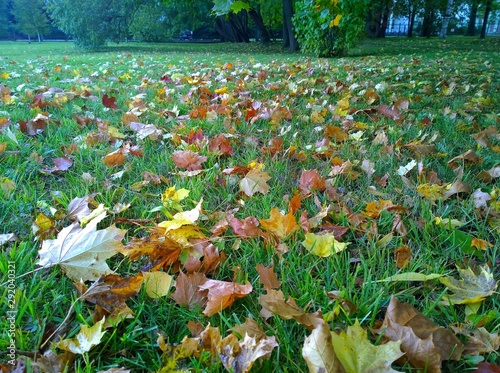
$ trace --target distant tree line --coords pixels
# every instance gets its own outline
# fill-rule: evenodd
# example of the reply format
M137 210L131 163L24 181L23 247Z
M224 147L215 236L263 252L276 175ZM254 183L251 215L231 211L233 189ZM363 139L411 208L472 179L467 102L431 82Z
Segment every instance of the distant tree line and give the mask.
M374 37L385 37L391 17L407 19L409 38L417 35L427 37L435 35L446 37L448 29L458 24L463 25L465 35L473 36L477 33L484 38L489 16L500 8L499 0L291 0L107 0L0 0L0 39L16 39L20 36L41 42L46 38L71 38L78 45L87 49L100 48L108 42L123 42L131 39L150 42L160 42L175 39L185 30L192 30L194 39L218 39L229 42L250 42L251 38L265 44L276 38L283 40L283 46L293 51L301 50L323 56L342 55L363 35ZM476 21L479 17L483 19L482 28L476 31ZM415 26L415 19L419 20L418 31Z

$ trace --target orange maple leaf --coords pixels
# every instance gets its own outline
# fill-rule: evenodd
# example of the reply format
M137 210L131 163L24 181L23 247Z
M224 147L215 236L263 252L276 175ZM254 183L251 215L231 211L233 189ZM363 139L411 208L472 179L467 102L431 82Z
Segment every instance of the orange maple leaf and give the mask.
M253 290L252 286L249 281L244 285L230 282L215 280L209 280L199 287L200 290L208 290L208 302L204 311L203 312L207 317L215 314L232 305L236 299L245 297L247 295Z
M269 219L259 219L262 228L267 231L271 233L281 240L285 239L288 236L296 231L299 227L294 216L290 211L287 215L283 215L278 209L274 208L271 211Z

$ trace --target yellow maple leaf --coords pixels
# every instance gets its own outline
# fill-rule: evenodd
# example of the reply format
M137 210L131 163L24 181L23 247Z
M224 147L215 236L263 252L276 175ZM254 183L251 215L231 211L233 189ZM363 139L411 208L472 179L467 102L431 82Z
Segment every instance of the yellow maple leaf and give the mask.
M198 219L200 215L202 201L204 201L202 197L199 202L195 208L191 210L187 211L183 211L178 213L174 215L172 220L168 221L164 221L158 224L159 227L165 228L166 232L168 232L172 230L177 229L185 225L191 225L195 223Z
M367 338L367 333L360 325L357 318L355 324L347 328L347 332L342 332L338 335L332 332L332 341L335 353L343 366L347 373L367 372L378 373L394 373L398 372L391 368L391 364L405 354L400 349L401 341L391 341L379 346L372 345Z
M444 297L444 302L447 304L472 304L481 302L487 297L493 294L497 288L497 284L488 266L480 267L480 274L476 274L471 268L463 269L457 268L461 278L460 281L452 277L442 277L438 280L447 287L454 294L449 294Z
M102 319L91 327L85 325L81 325L80 332L72 339L66 339L62 340L56 344L57 347L64 350L77 354L82 354L88 352L94 346L100 343L102 337L106 331L102 331L103 325L105 321L105 318Z
M349 242L344 243L337 241L332 233L328 233L323 235L317 235L313 233L307 233L305 236L305 240L301 243L306 249L312 253L321 257L326 257L331 256L334 252L338 253L344 250L349 244Z
M437 184L422 184L417 186L417 190L418 194L432 201L436 201L436 200L444 198L444 193L446 189L446 186L441 186Z

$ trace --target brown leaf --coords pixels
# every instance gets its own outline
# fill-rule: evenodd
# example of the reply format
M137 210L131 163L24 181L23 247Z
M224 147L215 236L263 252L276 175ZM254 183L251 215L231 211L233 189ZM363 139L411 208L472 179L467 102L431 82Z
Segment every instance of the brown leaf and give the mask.
M131 277L123 278L113 274L111 274L100 278L88 288L83 282L75 283L75 287L76 287L80 297L90 303L98 305L102 307L111 314L117 308L127 308L125 301L136 295L139 291L144 280L144 278L141 274Z
M490 139L495 138L493 139L498 139L500 136L500 134L498 130L495 126L491 126L480 132L471 135L472 139L473 137L479 145L485 147L490 147L491 144Z
M281 287L282 282L278 280L274 271L274 266L264 267L265 266L259 263L256 267L257 272L258 272L260 277L260 281L263 285L264 289L277 289Z
M189 170L187 171L201 170L202 168L201 164L207 160L207 157L201 156L197 153L190 150L184 150L182 151L175 151L172 155L172 159L177 167Z
M116 104L116 98L111 96L109 96L106 94L104 94L102 98L102 104L106 107L114 110L118 109L117 105Z
M257 341L255 338L245 334L244 340L239 342L238 346L236 348L229 344L222 345L222 352L220 353L220 357L224 366L228 371L236 373L248 373L256 362L257 361L263 358L269 358L272 352L278 345L274 336L270 337L267 336Z
M292 319L312 330L319 322L320 324L323 320L320 313L307 313L297 305L294 299L290 298L285 301L283 292L280 290L269 289L266 294L259 296L259 302L263 308L260 313L262 317L266 319L275 314L286 320Z
M472 150L468 150L468 151L460 155L455 157L448 161L448 166L449 166L455 169L463 164L468 165L477 165L481 163L482 159Z
M460 328L454 327L452 325L452 328L456 334L466 335L468 338L464 346L464 355L475 355L480 354L493 353L500 348L500 337L498 333L490 333L483 327L476 329L469 329L464 327Z
M463 350L463 345L451 332L444 328L438 326L407 303L400 303L396 297L392 297L385 316L382 326L378 329L373 331L378 334L382 334L387 338L393 341L401 341L401 349L405 354L412 366L419 369L425 369L429 373L440 373L442 360L459 360Z
M31 363L31 367L35 372L54 373L62 373L67 371L72 364L76 355L68 351L64 351L64 352L60 354L56 354L52 349L47 349L42 356L35 361Z
M171 294L171 298L178 304L192 310L198 307L204 307L207 301L207 291L199 288L202 285L208 280L204 273L200 273L184 274L183 272L179 272L175 282L175 286L176 290Z
M259 227L258 229L259 222L254 216L250 216L242 220L236 218L230 219L229 223L234 232L236 236L243 238L250 237L255 237L264 235L264 233Z
M314 170L303 170L301 174L299 181L299 189L300 193L304 196L309 196L312 192L317 191L324 191L326 187L326 183L324 178L320 176L317 170L313 169Z
M452 184L448 187L446 189L443 193L444 198L448 198L456 194L463 193L471 193L471 189L469 185L462 182L463 181L457 180Z
M203 285L199 286L199 290L208 290L208 302L204 311L202 312L207 316L211 316L232 305L236 299L245 297L253 290L252 286L249 281L244 285L230 282L215 280L207 280Z
M482 373L500 373L500 366L486 362L480 362L478 365L477 369L471 372Z
M271 233L276 236L279 240L283 240L297 230L299 227L293 214L290 212L286 215L281 214L279 210L275 208L272 208L269 219L258 219L263 229Z
M224 134L220 134L210 139L209 144L209 150L214 153L220 154L221 155L230 156L234 154L234 152L231 146L230 142Z
M238 334L242 337L247 335L256 339L256 340L260 340L262 338L266 337L266 335L261 327L254 319L247 317L245 323L236 325L230 329L233 332Z
M408 266L412 258L412 252L411 250L408 246L404 245L402 246L397 248L394 253L395 258L396 262L396 267L401 269L404 268Z
M484 170L479 173L477 177L483 182L488 183L492 181L492 180L500 177L500 165L498 165L493 167L489 170Z
M51 174L60 172L68 170L73 164L73 160L69 158L63 157L59 158L55 158L53 159L54 167L48 168L44 168L40 170L43 173Z

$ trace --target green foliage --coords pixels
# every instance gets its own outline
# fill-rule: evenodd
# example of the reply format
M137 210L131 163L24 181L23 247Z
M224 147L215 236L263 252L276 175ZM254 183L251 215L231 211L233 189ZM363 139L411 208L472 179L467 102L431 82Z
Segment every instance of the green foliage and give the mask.
M85 49L97 49L105 45L106 41L110 40L118 42L125 39L128 35L128 29L133 15L138 6L142 3L137 0L111 0L107 2L100 0L90 0L83 2L77 2L70 0L48 0L47 7L53 20L62 31L74 38L77 45Z
M16 28L21 32L29 36L38 35L39 39L41 34L46 33L49 29L48 25L49 21L44 10L44 4L43 0L14 0L12 4L12 13L16 22Z
M340 0L331 2L326 0L301 0L296 3L296 12L293 20L297 38L303 51L319 56L340 56L345 54L348 50L354 46L363 30L364 26L368 1Z

